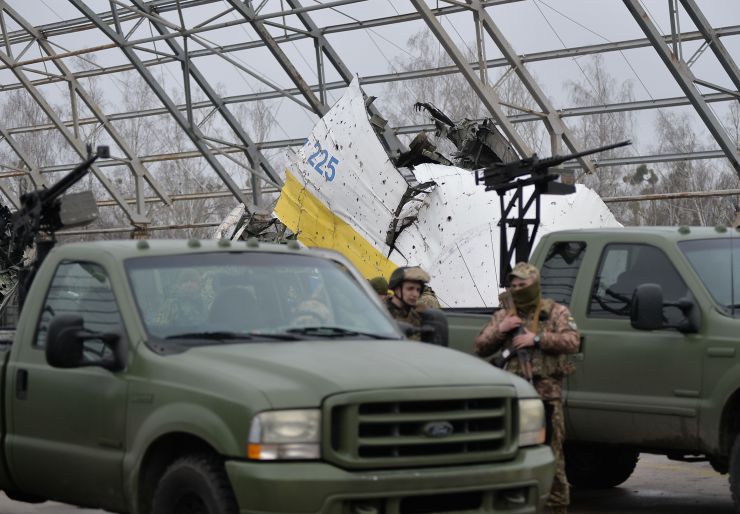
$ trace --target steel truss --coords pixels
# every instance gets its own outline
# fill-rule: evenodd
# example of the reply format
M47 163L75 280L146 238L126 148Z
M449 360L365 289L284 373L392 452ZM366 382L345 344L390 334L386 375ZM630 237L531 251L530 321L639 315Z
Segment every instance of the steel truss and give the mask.
M365 0L328 0L320 4L303 5L299 0L286 0L286 8L268 11L265 2L229 0L109 0L110 10L95 13L84 0L67 0L82 16L35 27L14 10L8 0L0 0L0 71L10 70L16 81L0 84L0 93L25 88L49 121L31 126L0 127L0 137L18 158L12 163L1 163L7 171L0 172L0 192L15 207L18 201L7 180L27 176L36 188L48 183L47 174L71 169L74 163L38 167L16 138L51 130L60 132L76 155L84 154L83 126L105 133L123 155L114 160L101 161L92 171L111 196L99 205L120 208L133 226L156 228L145 215L147 204L232 196L252 209L262 192L278 191L281 179L263 150L302 145L301 137L256 142L232 111L234 105L284 98L316 119L329 109L328 92L344 88L360 70L353 70L329 39L332 35L363 31L421 20L428 26L448 53L454 65L412 71L359 76L362 84L367 85L461 73L522 157L533 152L517 133L516 123L543 122L550 136L551 153L563 153L562 145L574 152L580 150L564 119L595 114L692 105L720 147L714 151L579 161L570 165L591 171L598 167L679 160L726 158L740 174L738 149L709 108L709 103L737 101L740 73L722 39L740 34L740 26L712 27L693 0L670 0L671 34L660 34L636 0L623 1L647 37L518 55L490 14L492 8L521 0L475 0L435 2L434 9L428 0L411 0L414 11L332 25L319 25L315 17ZM641 48L653 46L686 96L606 105L556 108L526 68L529 63ZM83 85L85 79L132 71L141 75L162 105L145 111L105 112ZM154 155L139 155L116 128L116 122L164 115L174 120L192 144L192 148ZM203 159L225 186L225 191L167 192L149 169L155 162ZM504 68L514 73L528 90L540 111L506 115L494 87L487 80L487 69ZM203 58L219 58L261 84L261 91L236 95L221 95L199 66ZM469 63L442 25L446 16L468 13L476 31L477 58ZM710 49L734 85L732 90L695 78L689 68L706 49ZM287 87L242 63L237 53L262 48L266 49L293 86ZM382 122L382 114L371 104L369 108L381 131L381 141L392 156L405 150L398 136L428 129L430 125L391 126ZM64 60L119 49L126 61L72 72ZM179 64L185 99L177 103L153 74L153 68ZM93 31L103 34L108 42L68 51L55 42L61 37ZM125 197L101 170L123 166L130 172L136 185L135 198ZM68 91L69 114L62 117L45 96L44 87L62 83ZM237 27L257 37L223 46L210 40L215 34ZM298 62L287 53L288 46L306 40L313 42L314 63ZM195 120L197 113L214 116L230 136L208 135ZM681 32L679 24L679 2L698 30ZM244 188L233 180L233 167L252 173L253 180ZM683 58L682 44L702 40L703 46L688 59ZM203 22L185 22L208 5L215 14ZM493 42L504 57L487 59L485 37ZM713 89L716 93L700 94L695 83ZM306 66L317 80L307 80ZM47 62L56 68L55 74L46 69ZM36 46L39 54L29 55Z

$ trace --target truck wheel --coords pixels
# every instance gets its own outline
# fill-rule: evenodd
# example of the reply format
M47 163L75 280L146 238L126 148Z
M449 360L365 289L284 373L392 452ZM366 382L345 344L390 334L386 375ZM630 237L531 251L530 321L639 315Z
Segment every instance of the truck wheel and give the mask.
M237 504L222 463L216 456L204 454L183 457L177 460L168 467L157 485L153 499L151 514L238 514Z
M637 462L639 453L635 450L629 448L598 445L581 445L565 444L565 460L566 474L569 481L576 488L598 489L614 487L626 481L633 472Z
M740 512L740 436L737 436L731 450L729 468L729 479L730 489L734 506L735 512Z

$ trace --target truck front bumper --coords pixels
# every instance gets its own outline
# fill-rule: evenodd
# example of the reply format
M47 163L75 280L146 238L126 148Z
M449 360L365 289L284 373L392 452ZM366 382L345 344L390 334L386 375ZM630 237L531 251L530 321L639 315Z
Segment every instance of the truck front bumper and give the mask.
M241 514L307 513L338 514L425 514L451 512L499 513L510 512L518 514L533 513L542 508L548 496L554 472L553 456L549 446L522 448L515 459L504 462L458 466L389 470L347 471L323 462L266 462L226 461L226 469L238 501Z

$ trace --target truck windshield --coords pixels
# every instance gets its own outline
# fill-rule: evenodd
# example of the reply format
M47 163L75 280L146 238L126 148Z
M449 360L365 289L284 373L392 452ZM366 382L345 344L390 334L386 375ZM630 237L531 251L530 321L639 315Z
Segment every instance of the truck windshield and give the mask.
M311 256L287 255L278 253L236 252L215 252L135 258L126 261L126 268L140 314L149 335L159 340L191 345L225 342L284 341L333 337L360 337L397 339L401 336L394 324L356 282L352 275L340 263Z
M711 295L727 314L740 315L740 248L732 237L719 239L692 240L680 242L679 246Z

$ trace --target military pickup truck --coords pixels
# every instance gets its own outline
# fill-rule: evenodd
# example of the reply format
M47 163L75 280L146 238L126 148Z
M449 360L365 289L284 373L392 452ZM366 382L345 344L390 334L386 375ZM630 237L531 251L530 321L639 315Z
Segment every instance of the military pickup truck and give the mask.
M575 487L612 487L629 478L641 452L658 453L680 461L708 460L719 473L729 473L730 487L736 509L740 508L740 233L732 228L623 228L561 231L543 235L530 260L541 268L543 295L570 306L582 335L581 351L571 356L578 370L566 380L567 470L569 479ZM453 347L471 352L472 338L486 320L481 315L448 313Z
M252 241L151 241L75 243L54 247L40 266L26 297L14 337L0 348L2 383L0 487L10 498L32 501L53 500L122 513L153 514L313 513L351 514L475 512L535 512L546 500L553 472L551 451L544 444L544 410L531 385L472 357L437 346L407 341L357 271L341 255L289 245L267 245Z

